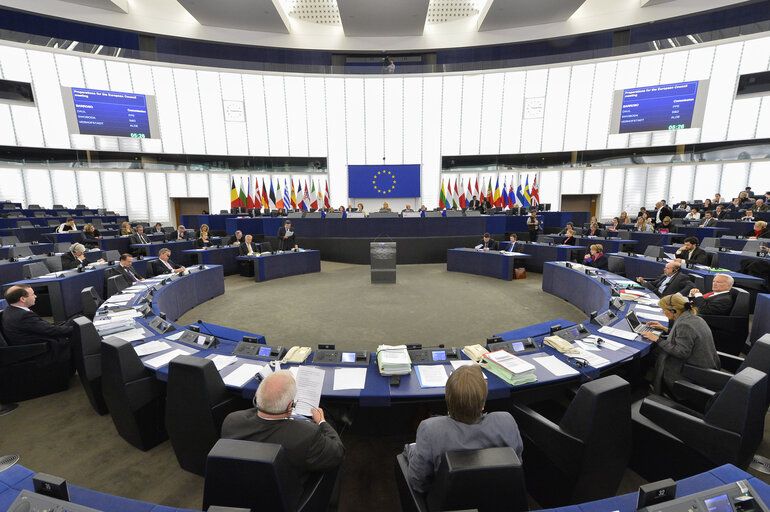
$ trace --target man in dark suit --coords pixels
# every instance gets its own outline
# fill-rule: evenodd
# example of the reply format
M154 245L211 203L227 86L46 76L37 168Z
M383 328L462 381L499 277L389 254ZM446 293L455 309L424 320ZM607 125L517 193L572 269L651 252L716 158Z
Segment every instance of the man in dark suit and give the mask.
M237 230L227 241L227 245L239 245L243 244L244 241L243 234L241 230Z
M171 241L181 241L189 239L186 234L185 229L186 229L184 225L179 225L176 231L170 233L166 240Z
M696 288L691 289L689 293L690 300L693 305L698 308L698 314L707 315L729 315L733 307L733 299L730 292L735 280L730 276L725 274L718 274L713 278L712 287L712 292L703 294Z
M707 265L709 260L707 253L702 249L698 247L698 239L695 237L687 237L684 241L684 246L676 251L676 257L690 263L702 265Z
M137 282L144 280L132 266L133 258L132 254L125 253L120 256L119 264L114 267L113 268L116 273L122 276L128 285L130 286Z
M345 449L336 431L325 419L323 409L312 408L312 422L301 419L292 419L292 413L295 406L296 383L290 371L282 370L271 374L262 381L257 390L255 398L255 408L230 413L225 419L222 426L221 437L226 438L278 444L282 446L290 467L291 488L305 485L311 473L329 470L339 466L344 459ZM303 493L299 490L291 495L295 506L297 500Z
M165 231L164 231L161 223L157 222L151 234L161 234L165 235Z
M158 259L153 261L152 260L153 275L158 275L170 273L180 273L185 272L186 268L177 264L170 260L170 255L171 251L167 248L161 248L158 253Z
M673 218L674 216L673 210L667 205L665 200L660 200L656 205L657 210L655 218L655 223L658 224L662 223L665 217Z
M717 220L714 216L714 212L709 210L704 213L705 217L703 221L700 226L703 227L717 227Z
M137 225L135 234L130 236L130 244L147 244L151 242L145 233L144 235L144 227L141 225Z
M493 250L498 250L499 245L497 241L491 238L491 235L488 233L484 233L483 237L480 243L476 247L477 249L486 251Z
M722 205L717 205L716 208L715 213L714 215L717 220L723 220L727 219L727 212Z
M480 210L481 208L481 204L476 195L473 195L471 201L468 203L467 208L469 209Z
M636 280L646 288L654 292L657 296L661 297L678 293L686 295L693 286L687 275L681 273L681 264L678 262L670 262L665 265L663 274L654 280L647 281L642 277L638 277Z
M741 203L741 199L739 198L734 198L731 204L728 206L728 210L733 211L739 211L742 209L744 209Z
M286 219L283 226L279 228L277 236L278 238L278 250L286 251L294 248L298 248L296 241L295 231L292 227L290 219Z
M252 242L252 235L245 235L244 241L240 245L239 254L242 256L256 255L260 253L259 247L256 243Z
M54 325L44 320L38 315L29 309L35 305L36 297L33 289L28 285L11 286L5 293L5 299L9 306L2 312L2 327L7 343L12 346L41 343L46 342L50 344L50 352L41 355L40 360L52 360L62 358L69 358L69 338L74 328L70 325Z
M89 263L84 254L85 250L86 250L84 245L79 243L73 243L70 247L68 252L64 253L61 257L62 266L62 270L71 270L79 267L88 265ZM98 261L104 261L101 257Z

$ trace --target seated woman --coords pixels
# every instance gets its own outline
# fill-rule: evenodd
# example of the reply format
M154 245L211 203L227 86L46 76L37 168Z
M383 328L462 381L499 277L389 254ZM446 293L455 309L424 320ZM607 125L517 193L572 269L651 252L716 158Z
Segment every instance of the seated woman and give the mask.
M380 210L380 212L390 212L391 210L387 201L385 201L382 206Z
M446 383L445 393L448 415L429 418L421 422L417 430L416 442L405 446L404 453L408 463L407 479L410 485L416 492L427 493L430 489L433 477L438 470L444 453L453 450L475 450L487 448L511 446L521 459L523 444L516 422L508 412L483 413L488 391L481 369L478 365L460 366L452 372Z
M83 231L85 240L84 241L84 245L88 248L94 248L99 246L98 240L102 238L100 232L90 223L85 225Z
M671 218L667 216L663 218L662 222L656 226L656 231L663 234L670 233L677 233L677 228L671 223Z
M195 246L197 249L210 247L212 245L209 236L208 230L201 229L200 236L196 239Z
M597 237L604 236L604 235L603 231L599 228L599 224L595 223L592 223L589 228L589 230L584 232L584 236L590 236Z
M126 236L133 235L134 231L128 221L126 221L121 224L120 232L120 236Z
M629 224L632 222L631 221L626 211L622 211L619 217L620 224Z
M603 246L600 244L595 244L590 246L590 254L586 254L584 258L584 264L598 269L608 270L608 258L603 252Z
M711 209L713 206L711 199L705 199L703 203L703 209L706 210Z
M206 224L202 224L198 233L198 238L201 238L204 232L205 232L208 238L210 235L209 231L209 226Z
M770 238L770 230L766 227L768 226L767 222L763 221L756 221L753 230L748 232L745 236L749 237L751 239L763 239Z
M364 204L359 202L357 205L357 210L362 213L363 213L365 217L367 214L364 209Z
M565 227L557 234L557 236L561 236L566 235L568 231L573 230L574 230L574 226L572 222L567 222Z
M679 210L689 210L689 208L686 201L680 201L680 202L676 209Z
M575 232L574 230L570 229L566 232L567 239L566 237L562 244L563 245L576 245L576 240L574 236Z
M667 332L667 336L659 336L650 332L642 333L643 337L653 342L657 342L655 349L657 356L653 381L653 389L656 394L661 394L665 390L672 394L674 382L678 380L687 380L681 375L684 364L719 370L720 364L710 327L703 319L697 316L697 309L686 298L679 294L663 296L657 303L673 326L670 330L656 321L646 323L651 327Z
M646 212L638 217L635 225L634 229L639 232L650 232L655 231L651 223L648 218Z

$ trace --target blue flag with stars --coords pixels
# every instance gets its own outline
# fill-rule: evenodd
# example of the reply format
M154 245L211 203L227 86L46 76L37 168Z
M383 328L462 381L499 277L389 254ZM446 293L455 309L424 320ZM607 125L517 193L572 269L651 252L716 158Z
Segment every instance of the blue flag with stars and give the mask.
M348 197L353 198L415 198L420 197L420 164L409 164L407 165L348 165Z

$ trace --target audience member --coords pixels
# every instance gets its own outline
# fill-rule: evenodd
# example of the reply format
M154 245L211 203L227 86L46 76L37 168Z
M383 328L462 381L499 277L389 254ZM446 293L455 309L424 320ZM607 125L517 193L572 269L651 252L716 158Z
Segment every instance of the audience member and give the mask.
M677 233L677 228L671 222L671 217L666 216L660 224L656 225L656 230L660 233Z
M613 231L617 231L618 229L622 229L621 223L619 217L613 217L611 225L608 226L608 230Z
M244 237L244 241L240 245L239 254L242 256L252 256L260 253L259 248L257 244L252 241L253 237L249 233Z
M480 210L481 208L481 204L476 195L473 195L471 200L468 204L468 209Z
M639 232L650 232L655 231L650 221L647 216L647 212L643 212L640 216L638 216L635 224L634 229Z
M121 225L120 232L120 236L126 236L133 235L134 231L128 221L124 221Z
M667 205L665 200L660 200L656 205L655 224L657 225L661 224L666 217L673 218L674 214L672 209Z
M161 223L157 221L151 234L161 234L165 235L165 231L164 231Z
M751 239L755 239L770 238L770 231L767 227L767 222L763 221L756 221L754 224L753 230L747 232L745 236L749 237Z
M170 258L171 251L167 248L161 248L158 252L158 259L151 262L154 276L169 273L176 273L181 274L187 269L173 262Z
M730 293L734 283L734 279L730 276L725 274L718 274L713 278L712 285L712 291L703 295L700 290L696 288L691 289L688 295L693 305L697 307L700 314L707 315L727 315L731 312L733 305L733 300Z
M728 210L731 211L737 212L744 208L741 203L741 199L739 198L734 198L732 202L728 207Z
M176 231L169 234L168 241L181 241L189 239L186 233L186 229L184 225L179 225Z
M713 202L714 204L718 204L722 202L722 198L720 193L715 193Z
M647 280L642 277L637 277L637 282L660 297L678 293L682 294L686 294L693 286L692 282L687 275L681 273L681 262L673 261L665 264L663 274L652 280Z
M84 254L86 250L84 245L79 243L73 243L70 247L68 252L65 253L61 256L62 270L69 270L87 266L89 263L85 257ZM104 261L101 257L98 261L100 262Z
M750 209L746 210L745 211L745 215L739 219L742 221L753 222L754 222L754 211Z
M140 224L136 226L136 230L134 234L130 238L130 244L149 244L150 242L149 238L144 233L144 226Z
M631 222L626 211L622 211L619 217L620 223L623 224L630 224Z
M574 224L571 222L567 222L565 227L557 234L557 236L561 236L565 235L568 231L573 230L574 230Z
M756 212L766 212L769 210L768 206L762 198L759 198L750 209Z
M711 200L712 199L706 199L703 203L702 208L705 210L711 209L713 208L713 204Z
M84 245L89 249L95 248L100 245L98 240L103 238L100 233L91 223L90 223L85 225L83 229L84 239Z
M133 261L133 257L130 253L125 253L120 256L119 263L113 268L115 272L123 277L126 283L130 286L137 282L144 280L132 266Z
M604 236L604 234L597 223L592 223L589 228L588 231L583 233L584 236L597 237Z
M240 246L244 241L244 239L243 234L241 230L236 230L234 234L228 239L227 244L228 245L236 245Z
M575 232L575 231L571 229L568 229L566 233L566 237L562 243L562 245L576 245L576 240L574 236Z
M690 209L686 201L680 201L680 202L676 209L678 210L682 210L686 211Z
M49 343L49 351L34 358L34 360L41 361L69 360L69 342L68 337L73 333L73 327L68 323L61 325L51 324L29 309L36 303L36 294L30 285L24 284L11 286L5 293L4 297L8 306L2 313L2 326L6 341L11 346L24 345L40 343Z
M690 263L702 265L708 265L708 253L699 247L699 241L697 237L687 237L684 241L684 246L676 251L676 257Z
M61 224L56 228L55 232L60 233L70 231L77 231L76 227L75 222L73 218L67 218L65 222Z
M598 269L608 270L608 258L603 252L603 246L600 244L591 245L589 249L590 253L585 255L584 260L585 264Z
M494 250L498 250L499 246L498 242L496 240L492 239L490 233L484 233L483 237L481 241L475 248L481 250L485 251Z
M694 207L693 207L685 217L684 216L685 220L700 220L701 216L700 212L699 212L698 208Z
M700 226L703 227L717 227L717 220L714 216L714 211L709 210L704 213L704 219Z
M721 205L717 205L715 210L715 214L714 217L718 220L723 220L727 219L727 212L723 206Z

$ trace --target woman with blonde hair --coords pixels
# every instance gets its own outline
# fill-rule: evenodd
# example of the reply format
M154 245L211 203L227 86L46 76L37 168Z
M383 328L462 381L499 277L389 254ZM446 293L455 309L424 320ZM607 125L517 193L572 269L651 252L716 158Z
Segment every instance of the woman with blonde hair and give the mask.
M120 234L120 236L124 236L133 235L134 231L128 221L124 221L121 225Z

